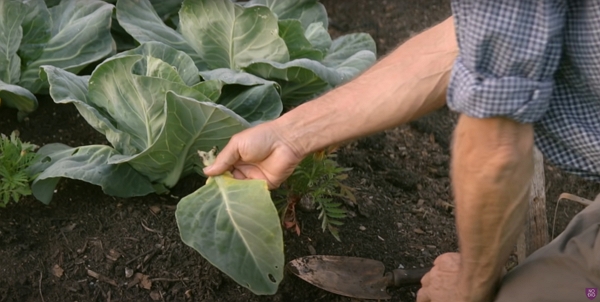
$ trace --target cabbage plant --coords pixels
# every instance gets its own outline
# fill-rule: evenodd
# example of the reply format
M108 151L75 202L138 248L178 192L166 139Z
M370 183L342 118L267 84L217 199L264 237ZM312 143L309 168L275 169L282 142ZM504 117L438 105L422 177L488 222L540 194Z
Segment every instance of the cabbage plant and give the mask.
M48 8L43 0L1 0L0 5L0 97L3 105L18 109L20 117L35 110L38 104L35 94L45 87L39 76L40 65L52 65L76 73L89 64L114 53L114 43L110 34L111 16L114 6L100 0L63 0L56 6Z
M264 80L278 82L282 101L285 106L295 106L331 88L349 80L375 62L375 43L369 35L364 33L351 34L332 40L327 31L328 22L325 8L317 0L252 0L242 4L229 1L197 0L184 0L181 7L176 30L166 25L148 0L133 1L119 0L116 5L118 21L123 28L140 43L154 41L162 42L190 55L206 80L218 79L231 84Z
M111 145L95 145L72 147L61 144L44 145L38 152L38 159L31 167L30 174L38 174L31 186L34 197L48 204L60 178L76 179L100 186L106 194L122 197L141 196L154 192L163 193L176 184L180 178L192 173L200 173L201 162L196 150L207 150L215 146L222 147L232 135L250 126L250 121L259 121L264 118L271 119L272 105L263 106L264 97L254 97L238 87L218 80L202 81L197 68L189 56L162 43L149 42L129 51L118 54L99 64L90 76L79 76L54 66L42 66L41 77L48 81L50 95L57 104L73 103L83 118L106 138ZM242 182L226 176L208 179L207 185L183 199L176 213L182 239L197 250L210 262L241 284L258 294L274 293L283 275L283 239L277 213L264 181ZM231 85L241 93L230 97L226 95ZM274 84L248 83L250 90L260 85L273 88ZM279 116L280 108L274 112Z
M32 184L34 195L43 202L48 203L52 195L53 186L59 177L64 177L82 180L101 186L107 194L122 197L141 196L153 192L164 192L176 184L179 179L193 172L200 163L196 151L224 145L232 135L251 125L243 116L250 118L262 116L260 100L248 101L241 109L236 103L228 104L241 114L217 103L225 84L217 80L201 81L198 71L188 55L161 43L151 42L114 56L99 64L90 76L78 76L60 68L46 65L42 66L41 75L49 84L49 92L54 101L61 104L70 103L74 104L83 118L93 127L105 136L112 147L103 145L76 147L53 144L43 146L38 152L46 157L36 169L43 171Z

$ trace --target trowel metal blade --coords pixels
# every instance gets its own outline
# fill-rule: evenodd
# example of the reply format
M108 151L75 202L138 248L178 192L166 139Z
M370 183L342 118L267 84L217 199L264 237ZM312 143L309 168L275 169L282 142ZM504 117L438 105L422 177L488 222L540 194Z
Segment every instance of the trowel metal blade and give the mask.
M303 257L290 261L287 265L288 270L304 280L318 287L330 292L345 296L363 299L390 299L391 297L386 290L389 283L389 278L384 277L385 271L385 267L382 262L370 259L340 256L315 255Z

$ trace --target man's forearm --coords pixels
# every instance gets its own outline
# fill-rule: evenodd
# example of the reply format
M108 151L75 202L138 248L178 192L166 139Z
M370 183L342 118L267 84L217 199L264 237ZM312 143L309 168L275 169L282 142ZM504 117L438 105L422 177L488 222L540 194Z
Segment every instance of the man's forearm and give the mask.
M452 66L458 52L452 17L407 41L385 58L354 80L329 92L313 101L303 104L274 121L283 132L283 137L289 140L301 157L330 145L364 136L408 122L439 108L445 104L445 97Z
M457 209L456 215L461 257L461 266L458 289L465 301L490 301L500 276L503 267L515 242L523 227L528 204L529 190L533 169L533 131L531 125L518 123L504 118L476 119L462 115L456 128L453 148L452 171L453 185Z

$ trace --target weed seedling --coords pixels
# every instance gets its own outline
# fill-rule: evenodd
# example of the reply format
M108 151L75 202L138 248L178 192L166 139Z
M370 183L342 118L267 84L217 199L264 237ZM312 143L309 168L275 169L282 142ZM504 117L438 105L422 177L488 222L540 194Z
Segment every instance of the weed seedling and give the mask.
M0 207L4 207L12 200L17 203L22 196L31 195L30 182L33 178L26 171L30 164L36 156L35 150L37 146L29 143L23 142L18 138L18 133L14 130L9 137L0 133Z
M319 218L322 222L321 226L323 231L327 230L340 242L338 227L343 225L342 219L346 218L346 212L339 198L345 198L355 202L355 198L350 188L340 182L348 177L346 173L351 169L340 167L334 159L336 155L328 150L324 150L313 154L305 158L296 169L286 182L283 189L285 200L279 203L279 210L281 214L281 220L286 228L293 228L299 234L300 230L296 218L296 206L301 200L314 205L319 214Z

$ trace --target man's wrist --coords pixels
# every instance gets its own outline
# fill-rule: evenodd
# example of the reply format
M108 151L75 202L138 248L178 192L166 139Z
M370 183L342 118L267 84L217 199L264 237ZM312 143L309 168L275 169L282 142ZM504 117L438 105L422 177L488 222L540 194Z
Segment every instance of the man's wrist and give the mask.
M498 288L500 280L500 276L495 280L486 282L466 281L469 278L462 278L462 271L459 275L459 282L457 286L457 293L458 301L465 302L492 302Z

